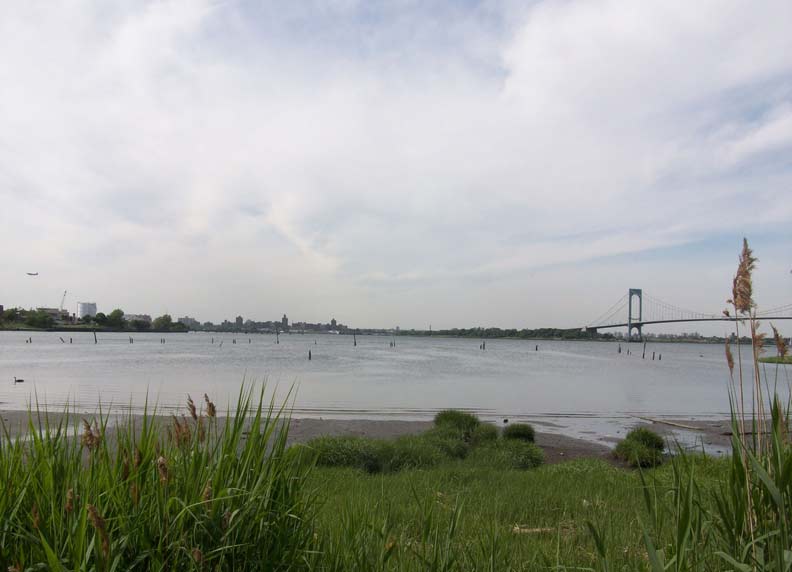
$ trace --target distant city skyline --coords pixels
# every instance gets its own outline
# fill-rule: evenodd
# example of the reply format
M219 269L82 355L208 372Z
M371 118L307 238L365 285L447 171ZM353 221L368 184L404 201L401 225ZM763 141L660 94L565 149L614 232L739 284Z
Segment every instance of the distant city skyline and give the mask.
M284 3L239 1L87 2L72 4L3 3L0 14L0 305L58 307L64 289L70 309L82 300L156 316L166 313L216 322L241 316L293 315L312 323L334 315L357 327L449 328L475 325L522 328L582 326L634 286L684 307L719 312L728 297L741 241L747 235L759 259L755 280L757 302L766 307L792 302L792 33L792 3L782 0L750 3L602 0L477 1Z

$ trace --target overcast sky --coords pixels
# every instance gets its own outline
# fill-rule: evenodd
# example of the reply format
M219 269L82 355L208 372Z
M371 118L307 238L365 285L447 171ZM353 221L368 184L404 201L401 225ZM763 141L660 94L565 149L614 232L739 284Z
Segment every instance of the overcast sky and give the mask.
M534 2L452 0L222 1L26 1L0 3L0 305L57 307L64 289L73 312L77 301L96 301L100 309L220 320L238 315L255 319L337 320L358 326L446 327L480 325L523 327L584 325L634 286L679 306L718 312L727 297L742 236L748 236L760 259L756 298L766 307L792 301L792 1L542 0Z

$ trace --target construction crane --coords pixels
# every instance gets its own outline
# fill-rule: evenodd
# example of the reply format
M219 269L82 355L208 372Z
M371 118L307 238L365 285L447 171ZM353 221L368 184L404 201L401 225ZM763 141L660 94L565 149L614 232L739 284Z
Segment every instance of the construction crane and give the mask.
M62 314L66 296L68 291L64 290L62 298L59 309L60 313Z

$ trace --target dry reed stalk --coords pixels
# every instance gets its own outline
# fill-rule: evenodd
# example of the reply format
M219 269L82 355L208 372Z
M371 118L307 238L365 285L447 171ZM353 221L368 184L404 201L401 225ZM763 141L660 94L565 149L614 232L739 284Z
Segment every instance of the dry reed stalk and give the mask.
M187 406L189 411L192 418L197 421L198 417L196 407L190 395L188 394Z
M128 452L124 448L123 455L121 475L121 481L125 481L129 478L130 472L130 468L129 457Z
M743 468L747 476L750 472L747 454L748 440L745 429L744 377L743 372L739 325L741 317L750 319L752 336L752 350L756 364L756 347L754 342L755 324L755 312L751 312L755 306L752 296L752 274L757 261L748 245L747 239L744 238L742 250L738 260L738 267L732 283L732 298L726 302L732 305L734 312L737 341L738 372L739 386L739 398L734 401L740 426L740 451ZM750 479L746 479L746 495L748 523L752 544L755 539L755 518L753 502L749 487ZM756 387L760 383L756 376L758 370L755 366L753 395L756 395ZM754 408L752 415L753 423L757 421ZM727 352L727 364L731 352ZM724 314L729 315L728 309Z
M74 509L74 494L73 489L69 488L67 492L66 499L65 510L67 514L71 514Z
M99 535L103 554L104 554L105 558L109 555L109 540L106 527L106 522L99 514L95 506L88 504L87 507L89 521Z
M101 436L98 429L98 427L95 422L93 429L89 422L85 419L82 420L83 426L83 433L81 437L81 444L92 451L98 448L101 441Z
M211 401L210 400L207 394L204 394L204 399L206 403L207 407L207 416L211 418L217 417L216 416L216 409L215 404Z
M774 341L776 346L777 352L779 357L784 358L788 353L788 347L786 341L773 324L770 324L774 334Z
M162 484L167 484L169 478L169 474L167 462L164 457L160 456L157 460L157 468L160 480Z

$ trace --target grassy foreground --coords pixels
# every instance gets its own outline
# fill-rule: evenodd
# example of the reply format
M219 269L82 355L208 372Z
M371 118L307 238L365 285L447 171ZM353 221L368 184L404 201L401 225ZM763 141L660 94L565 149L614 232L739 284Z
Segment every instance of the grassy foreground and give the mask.
M664 467L644 472L648 490L639 473L592 460L545 466L516 463L512 454L534 451L532 430L517 425L510 436L492 436L492 430L469 426L470 449L463 457L426 455L425 447L448 450L448 427L439 427L442 438L430 430L418 444L414 439L385 449L384 469L373 473L365 466L317 466L322 454L306 446L285 448L288 426L278 410L244 391L233 415L216 419L213 405L206 399L206 412L189 402L188 414L164 425L151 415L108 432L107 419L49 426L47 416L31 413L28 439L13 439L7 431L0 440L0 570L16 572L39 570L65 571L159 570L394 570L569 570L592 569L648 569L642 524L648 517L645 492L663 496L673 489L673 468ZM728 463L692 457L702 491L716 486Z
M642 525L648 518L640 473L621 469L598 460L580 460L528 470L497 470L468 461L452 463L430 469L371 476L352 469L322 468L314 471L308 482L320 492L317 533L323 555L320 570L567 570L600 569L603 562L589 524L600 534L611 570L649 570ZM705 489L716 487L726 462L701 458L696 460L699 485ZM644 473L653 493L666 494L673 483L673 469L670 465Z

